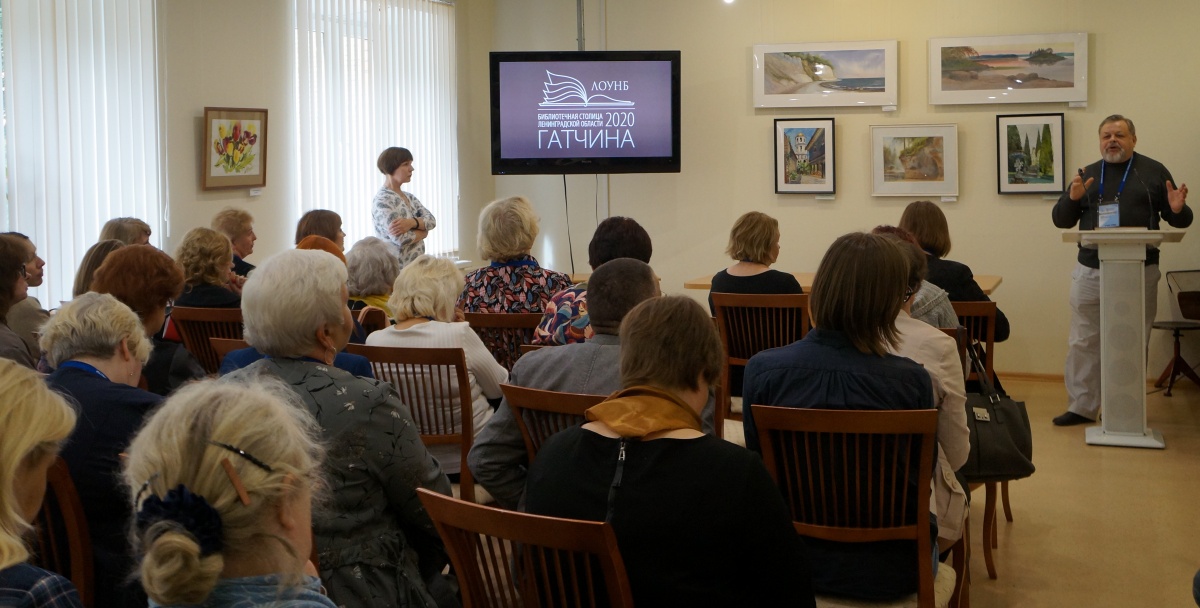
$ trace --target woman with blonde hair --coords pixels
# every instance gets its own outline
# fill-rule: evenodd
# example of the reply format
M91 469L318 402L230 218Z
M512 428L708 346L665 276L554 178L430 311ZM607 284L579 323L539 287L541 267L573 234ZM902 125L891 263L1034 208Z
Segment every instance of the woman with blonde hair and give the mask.
M462 348L465 356L472 398L471 411L473 430L477 434L493 413L487 399L499 399L503 396L500 387L508 378L507 370L496 362L478 336L466 322L455 322L454 302L464 283L463 276L451 260L423 255L416 258L404 268L396 279L388 307L395 312L396 325L371 333L366 340L366 345L413 348ZM461 449L456 444L430 447L431 453L438 459L447 475L459 474L461 467ZM462 412L455 410L453 423L456 432L461 429ZM457 387L450 394L456 399Z
M276 381L223 382L213 380L191 384L174 394L155 412L130 444L122 475L136 515L132 528L132 539L140 557L139 578L151 601L160 606L286 606L310 608L331 608L336 605L320 593L320 580L303 574L312 546L312 499L326 490L319 471L324 455L317 424L287 387Z
M479 217L478 244L480 255L490 261L490 265L473 271L467 275L464 289L458 300L458 306L466 312L522 313L544 312L552 296L570 286L570 277L564 273L542 268L530 253L534 242L539 233L538 219L531 204L526 198L517 196L494 201L482 210ZM519 355L519 341L506 335L485 335L484 341L497 360L508 369Z
M256 267L243 260L254 252L254 243L257 239L253 226L254 219L246 210L230 207L226 207L217 213L212 219L211 228L223 234L230 239L233 251L234 274L244 277Z
M131 514L119 481L120 457L148 413L161 403L162 397L136 388L143 366L150 356L152 346L136 313L111 295L88 292L65 304L43 327L40 344L54 372L45 379L49 387L79 403L80 420L62 454L67 464L84 508L94 555L97 606L122 606L145 601L136 585L124 584L134 564L126 538L127 524Z
M709 308L713 312L711 293L762 294L800 294L803 290L794 275L769 268L778 260L780 248L780 229L777 219L760 212L754 211L743 214L735 223L731 230L726 252L736 263L714 275L710 289Z
M53 464L61 447L76 423L76 414L61 396L48 389L36 373L11 361L0 360L0 605L39 608L83 608L74 586L66 578L27 563L30 551L25 539L31 530L31 524L40 509L46 488L47 472Z
M239 283L231 283L233 263L232 245L227 237L209 228L197 227L188 232L177 249L175 257L184 270L185 289L175 302L176 306L212 308L239 308L241 298L235 287Z
M149 240L152 233L151 228L145 221L132 217L113 218L104 224L98 240L108 240L113 239L118 240L127 245L149 244Z

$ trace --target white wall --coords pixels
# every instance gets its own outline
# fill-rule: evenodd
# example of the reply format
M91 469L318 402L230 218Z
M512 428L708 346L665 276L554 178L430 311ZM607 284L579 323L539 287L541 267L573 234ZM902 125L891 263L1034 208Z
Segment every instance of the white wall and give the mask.
M747 210L761 210L780 219L783 235L780 269L812 272L829 243L840 234L896 221L909 199L870 196L869 126L879 124L958 123L961 196L945 205L954 244L950 258L969 264L976 273L1003 275L1004 282L994 296L1013 324L1012 338L996 351L998 370L1061 375L1066 348L1069 276L1076 255L1073 246L1063 244L1049 217L1053 202L1040 195L997 196L994 166L996 114L1065 112L1067 170L1098 160L1096 129L1103 116L1120 112L1136 120L1139 152L1166 163L1178 180L1200 183L1200 160L1192 150L1197 128L1188 110L1198 88L1188 69L1200 60L1200 50L1189 41L1189 27L1200 22L1198 5L1154 0L1143 3L1017 0L1001 3L860 0L817 3L777 0L587 0L588 49L680 49L683 57L683 170L680 174L611 176L611 214L633 216L650 231L656 250L652 261L666 291L683 292L682 281L729 265L722 253L732 221ZM1089 32L1089 103L1087 109L1071 109L1062 104L928 106L926 44L930 37L999 35L1066 31ZM754 44L844 40L899 39L900 102L898 112L884 113L875 108L752 109L751 48ZM772 131L775 117L836 117L837 200L820 202L811 195L778 195L773 192ZM575 50L575 3L507 0L493 4L493 50ZM546 265L566 271L562 177L503 176L494 178L496 195L529 194L541 213L546 238L535 252ZM593 227L594 178L568 177L571 223L577 269L586 271L586 246ZM1196 266L1200 243L1199 233L1163 250L1162 271ZM1155 374L1166 364L1169 337L1153 332L1150 367ZM486 117L486 97L465 98L473 117ZM487 179L486 165L463 170L463 180ZM487 91L486 73L472 72L471 89ZM1169 315L1165 284L1160 286L1160 318ZM473 216L485 200L480 200L462 216ZM1187 66L1176 74L1166 66Z

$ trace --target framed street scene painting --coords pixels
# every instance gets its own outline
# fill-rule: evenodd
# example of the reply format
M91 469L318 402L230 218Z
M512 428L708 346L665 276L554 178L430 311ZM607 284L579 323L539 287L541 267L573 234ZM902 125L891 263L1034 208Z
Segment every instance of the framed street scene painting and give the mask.
M830 194L835 192L834 118L819 118L815 119L778 119L774 121L775 193L807 193Z

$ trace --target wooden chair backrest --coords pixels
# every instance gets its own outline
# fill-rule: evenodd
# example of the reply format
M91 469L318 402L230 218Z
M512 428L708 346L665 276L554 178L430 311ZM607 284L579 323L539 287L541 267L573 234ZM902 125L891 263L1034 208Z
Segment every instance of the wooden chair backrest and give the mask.
M543 313L493 313L469 312L464 314L465 319L501 365L510 370L522 353L519 346L532 343L534 331L543 317Z
M193 354L208 374L217 374L220 364L220 359L209 341L212 337L232 339L244 339L242 310L238 308L202 308L177 306L172 309L171 317L183 341L184 347Z
M95 589L91 540L83 508L65 460L59 456L49 469L47 476L47 491L41 508L34 523L37 533L31 563L46 570L57 573L71 580L78 592L82 605L89 607L93 605Z
M993 353L997 307L995 302L987 301L978 302L951 302L959 321L959 325L965 328L969 341L978 341L985 349L984 366L989 378L994 386L996 377L993 368ZM975 379L977 375L970 368L967 375L968 380Z
M821 410L751 405L761 444L764 465L783 493L797 531L806 536L840 542L868 542L903 539L917 541L914 556L918 564L918 606L934 606L929 510L937 417L937 410Z
M465 606L485 608L529 608L610 606L616 608L634 606L628 578L612 527L606 523L541 516L478 505L418 488L418 494L444 542L457 576Z
M519 351L521 355L527 354L536 350L543 348L549 347L554 345L543 344L539 345L533 344L520 344Z
M965 328L961 327L956 327L952 328L938 328L944 333L956 341L957 350L961 368L963 369L964 380L969 376L970 366L967 359L967 336Z
M584 411L607 398L603 395L594 395L549 391L504 384L501 387L506 401L512 410L525 443L529 463L533 462L535 456L549 437L560 431L584 422Z
M725 362L716 396L715 427L718 433L722 432L725 418L735 417L731 411L730 373L734 366L744 366L752 356L760 351L787 345L802 339L811 326L809 315L807 294L745 294L711 293L718 331L725 350Z
M357 317L358 322L363 328L368 335L373 332L388 328L390 323L387 311L377 307L371 306L367 306L360 310Z
M233 351L250 347L244 339L237 339L210 337L209 341L218 359L218 368L228 354Z
M363 356L369 360L376 379L387 382L395 389L400 399L410 410L425 445L454 444L461 446L461 463L460 480L461 494L465 499L473 501L475 497L473 479L467 464L467 456L473 440L473 408L469 378L463 348L401 348L348 344L345 352ZM454 413L457 409L461 423L456 430L454 423Z
M1177 270L1165 272L1166 282L1170 291L1175 295L1180 315L1183 319L1200 320L1200 270Z

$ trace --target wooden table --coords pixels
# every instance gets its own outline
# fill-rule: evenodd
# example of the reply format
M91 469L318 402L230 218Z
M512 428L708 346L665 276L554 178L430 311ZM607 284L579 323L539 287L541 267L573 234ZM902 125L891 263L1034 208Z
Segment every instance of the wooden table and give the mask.
M974 275L974 279L978 283L985 294L991 295L1002 282L1002 277L997 275ZM684 288L690 289L710 290L713 275L705 275L685 281ZM815 273L807 272L792 273L797 279L805 293L810 293Z

